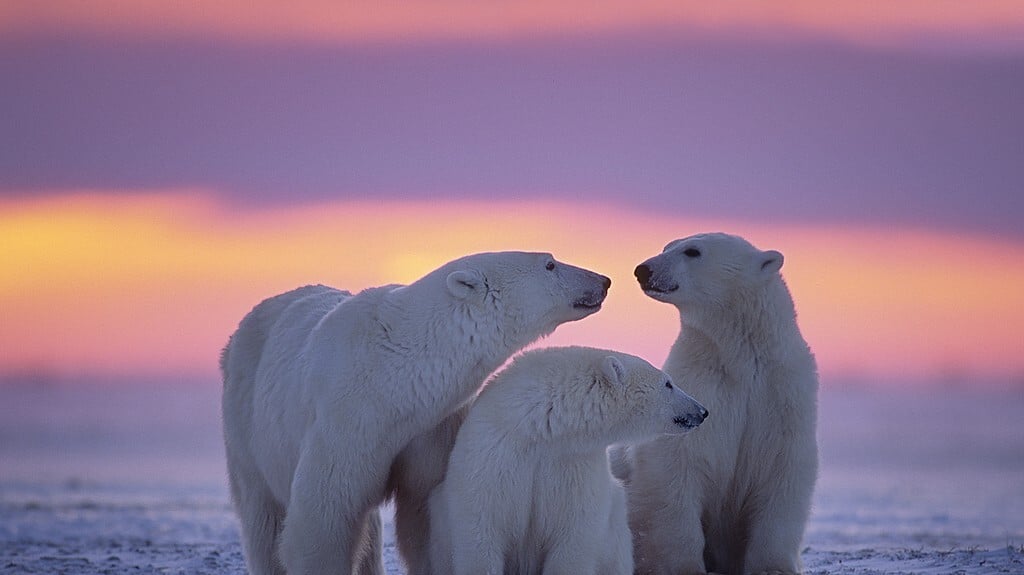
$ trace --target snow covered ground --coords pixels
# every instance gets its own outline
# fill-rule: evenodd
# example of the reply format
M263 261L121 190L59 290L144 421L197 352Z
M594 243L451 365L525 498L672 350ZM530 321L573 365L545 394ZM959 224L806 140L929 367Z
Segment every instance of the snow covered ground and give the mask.
M0 386L0 573L136 573L229 574L245 572L236 523L227 497L219 428L219 390L214 387L52 388ZM822 470L803 554L808 573L856 574L907 573L1024 573L1024 393L957 390L892 391L877 388L822 391L820 427ZM389 574L403 573L389 529L385 556Z

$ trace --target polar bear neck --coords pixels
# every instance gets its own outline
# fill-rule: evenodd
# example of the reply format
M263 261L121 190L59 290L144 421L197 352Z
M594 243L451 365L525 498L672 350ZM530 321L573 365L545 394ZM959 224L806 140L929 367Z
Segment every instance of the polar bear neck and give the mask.
M597 376L559 366L541 365L542 373L534 373L535 363L516 362L491 380L477 399L470 417L477 421L476 425L488 427L505 442L516 445L525 453L541 446L548 451L555 449L560 457L576 457L603 456L605 449L612 444L633 439L608 408L618 402L607 397ZM590 380L581 383L580 376Z
M481 386L484 379L517 351L532 341L522 341L531 335L506 329L500 309L477 306L450 299L447 292L422 285L432 276L427 276L416 283L390 290L380 307L377 320L386 336L381 343L391 351L415 361L409 365L419 365L425 368L412 376L418 379L429 379L441 384L419 385L417 389L440 397L421 397L422 402L460 403Z
M768 368L774 364L784 363L795 354L806 354L807 346L797 326L794 303L785 283L780 277L760 289L754 290L739 290L721 305L709 306L695 313L681 313L681 331L675 346L686 350L686 357L698 356L743 379Z

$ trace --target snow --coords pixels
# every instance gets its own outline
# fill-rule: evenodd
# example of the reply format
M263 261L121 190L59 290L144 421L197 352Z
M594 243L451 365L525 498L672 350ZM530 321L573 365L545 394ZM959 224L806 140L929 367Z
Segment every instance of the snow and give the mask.
M0 387L0 573L134 573L229 574L245 572L236 522L227 497L219 424L219 390L213 387ZM803 554L807 573L854 574L1024 573L1024 393L934 389L824 389L819 420L822 470ZM404 573L394 546L391 509L385 511L387 573Z

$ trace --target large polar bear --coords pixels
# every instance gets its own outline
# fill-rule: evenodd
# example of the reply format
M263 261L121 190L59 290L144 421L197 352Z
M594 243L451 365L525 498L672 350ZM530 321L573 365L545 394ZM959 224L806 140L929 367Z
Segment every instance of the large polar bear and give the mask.
M430 499L433 572L438 575L578 575L633 575L632 546L622 486L610 475L606 450L613 442L646 440L661 434L681 435L701 424L708 411L674 385L666 374L638 357L606 350L572 347L535 350L522 355L486 385L469 411L451 453L446 477ZM668 437L665 442L680 442L679 437Z
M430 457L402 453L412 440L431 433L475 393L486 377L518 350L566 322L579 320L599 310L611 281L602 275L556 261L547 253L504 252L472 255L451 262L409 285L372 288L355 295L324 286L308 286L273 297L257 305L243 320L222 354L224 434L231 492L240 520L247 565L253 574L381 573L379 517L375 507L386 498L393 467L432 463ZM416 476L415 470L405 468L405 476ZM416 440L415 448L432 443Z
M636 447L632 454L632 470L627 487L638 574L767 573L798 573L802 567L799 553L817 474L816 414L818 381L814 359L797 326L793 301L779 272L784 258L778 251L760 251L740 237L712 232L670 242L662 253L637 266L635 274L645 295L677 307L683 327L663 369L704 403L715 414L703 428L683 442L659 439Z

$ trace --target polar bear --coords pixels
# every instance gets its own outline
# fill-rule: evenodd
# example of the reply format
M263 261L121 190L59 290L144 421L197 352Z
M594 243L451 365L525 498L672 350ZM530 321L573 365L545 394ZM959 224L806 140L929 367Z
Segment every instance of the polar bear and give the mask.
M434 575L430 560L430 520L429 496L442 481L447 471L448 459L455 442L457 434L472 404L471 398L435 428L414 438L402 451L392 466L387 492L393 497L395 513L395 532L398 551L406 567L407 575ZM379 536L366 541L371 544L379 546Z
M484 379L514 353L565 322L583 319L599 310L611 283L606 276L559 262L546 253L501 252L471 255L452 261L411 284L370 288L355 295L325 286L307 286L270 298L256 306L242 321L223 352L223 421L230 489L241 524L246 561L252 574L382 573L378 505L388 495L389 477L404 448L414 439L434 431L478 390ZM414 466L431 458L407 457L406 464Z
M622 486L611 477L606 450L614 442L647 440L660 434L682 435L701 424L708 411L674 385L666 374L636 356L594 348L571 347L535 350L521 355L486 385L470 409L452 450L446 477L430 499L433 573L440 575L564 574L633 575L632 546ZM680 437L666 437L667 442L678 442Z
M711 232L670 242L662 253L638 265L634 272L646 296L676 306L683 326L663 369L702 401L716 415L686 442L657 439L626 452L633 464L626 482L637 574L758 573L799 573L802 567L799 553L817 474L816 422L818 381L815 360L796 323L793 300L779 272L784 258L778 251L760 251L741 237Z

